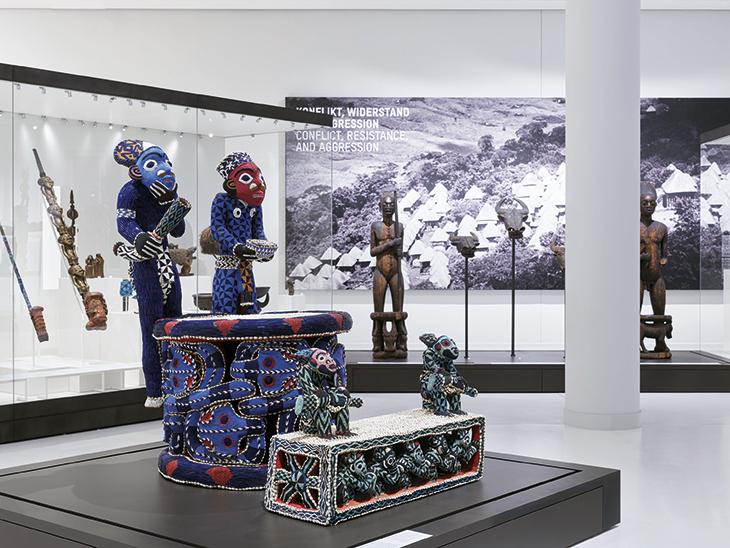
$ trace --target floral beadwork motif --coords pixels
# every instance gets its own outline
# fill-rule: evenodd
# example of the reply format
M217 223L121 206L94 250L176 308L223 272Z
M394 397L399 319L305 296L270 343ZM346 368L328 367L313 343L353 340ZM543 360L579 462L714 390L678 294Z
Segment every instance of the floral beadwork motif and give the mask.
M274 481L280 490L279 498L289 504L293 504L298 496L299 502L306 508L311 509L316 508L318 503L319 481L318 471L320 466L317 458L285 453L284 458L285 465L277 469Z

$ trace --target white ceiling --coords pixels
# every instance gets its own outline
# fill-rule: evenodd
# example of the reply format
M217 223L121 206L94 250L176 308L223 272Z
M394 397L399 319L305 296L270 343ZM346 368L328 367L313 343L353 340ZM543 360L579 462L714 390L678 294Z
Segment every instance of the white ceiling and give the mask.
M204 2L200 0L8 0L0 0L0 9L195 9L208 10L229 9L233 10L250 9L273 10L318 10L323 9L340 10L344 9L373 10L565 10L566 0L208 0ZM730 10L730 0L641 0L642 9L650 10Z

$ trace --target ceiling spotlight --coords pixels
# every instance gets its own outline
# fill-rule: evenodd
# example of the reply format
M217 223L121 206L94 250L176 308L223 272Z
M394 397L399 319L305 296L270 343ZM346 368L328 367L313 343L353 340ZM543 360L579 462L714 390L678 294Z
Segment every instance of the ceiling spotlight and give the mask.
M293 122L291 122L291 127L294 128L295 127L295 123Z
M206 114L205 110L201 109L199 110L201 111L199 111L202 116L205 116Z
M125 126L127 125L123 126L122 131L126 131L127 130L127 126Z
M142 128L142 129L145 133L149 133L148 129L146 128Z
M113 129L113 125L111 122L108 127L109 127L110 130Z
M251 138L254 139L255 139L255 135L253 134L251 134Z
M133 106L133 103L131 99L127 99L128 106L131 106L129 107Z
M182 131L179 135L180 139L181 138L183 137L183 133Z
M1 111L0 109L0 117L2 117L3 113L2 109Z
M279 120L277 119L278 120L274 120L273 124L276 125L278 124Z
M68 98L71 98L72 96L72 92L68 90L64 90L67 95Z
M62 118L62 122L67 125L69 124L69 122L66 118Z
M43 122L47 123L47 117L44 115L42 115L41 118L43 121Z
M39 86L39 90L40 90L42 94L46 94L46 88L43 86Z
M167 105L165 104L161 104L161 106L163 109L163 110L167 111Z
M24 113L20 113L20 116L22 120L25 120L26 119L26 115Z
M20 84L18 83L15 84L16 90L20 90L21 88Z
M167 130L163 130L162 135L165 136L167 135Z
M110 97L109 102L109 103L113 103L116 99L116 97Z
M306 126L304 126L306 130L309 126L308 122L307 124L304 125Z
M223 119L226 119L226 114L223 112L220 113Z
M146 106L146 102L144 101L140 101L140 106L143 108L147 107Z
M245 115L241 115L240 120L240 121L244 121L245 117Z
M188 107L187 106L184 110L184 114L187 114L189 112L190 108Z
M210 133L208 134L209 138L211 138L215 135L212 133Z
M97 121L93 122L93 126L91 127L96 128L97 126L97 122L95 122Z
M92 98L94 102L98 101L98 95L94 94L92 94Z
M201 135L199 135L199 140L203 140L203 136Z
M83 120L79 120L79 124L83 127L85 126L85 122Z
M261 117L260 117L256 119L256 123L260 123L262 119Z

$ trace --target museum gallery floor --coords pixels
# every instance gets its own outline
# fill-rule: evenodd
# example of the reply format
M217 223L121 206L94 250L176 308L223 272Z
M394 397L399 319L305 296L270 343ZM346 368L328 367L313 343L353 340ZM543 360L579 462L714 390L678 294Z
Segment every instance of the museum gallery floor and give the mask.
M481 413L486 417L485 441L489 451L556 461L586 464L621 470L621 524L579 544L588 548L628 548L662 546L725 547L730 534L730 476L724 473L728 460L727 430L730 424L730 393L681 394L647 393L641 395L642 428L629 431L595 431L564 427L562 421L565 395L558 393L482 394L466 401L469 411ZM159 420L143 423L0 445L0 474L5 474L12 468L31 465L38 469L50 458L73 458L106 450L119 453L139 444L157 445L163 429ZM359 394L367 401L364 407L355 411L354 419L366 418L416 406L421 400L417 393L400 394ZM178 511L181 523L190 517ZM157 482L169 483L155 476L147 476ZM391 542L391 535L377 542ZM367 548L383 548L380 543ZM319 532L325 528L313 525ZM36 546L27 541L24 546Z
M52 464L10 471L0 477L0 534L14 546L28 545L55 548L76 546L121 547L187 546L215 548L236 545L243 539L257 546L336 548L354 546L408 529L428 536L414 545L419 547L492 545L507 546L518 540L520 545L567 547L615 526L620 518L620 472L613 470L486 452L483 480L327 528L271 513L262 508L262 491L223 491L186 486L162 480L156 473L156 461L163 444L154 444L75 458Z

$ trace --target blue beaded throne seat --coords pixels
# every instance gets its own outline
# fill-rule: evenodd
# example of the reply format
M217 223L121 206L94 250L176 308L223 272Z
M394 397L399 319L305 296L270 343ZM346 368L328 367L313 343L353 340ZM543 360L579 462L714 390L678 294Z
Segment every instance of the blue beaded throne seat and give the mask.
M254 315L190 315L156 321L153 334L160 347L163 380L164 412L164 438L168 445L158 458L158 470L165 478L182 483L225 489L261 489L265 486L268 460L268 442L274 435L296 431L299 421L294 410L296 398L300 395L297 361L292 356L305 348L320 348L330 353L337 363L338 374L346 385L345 349L337 340L337 334L351 330L353 320L347 312L279 312Z

